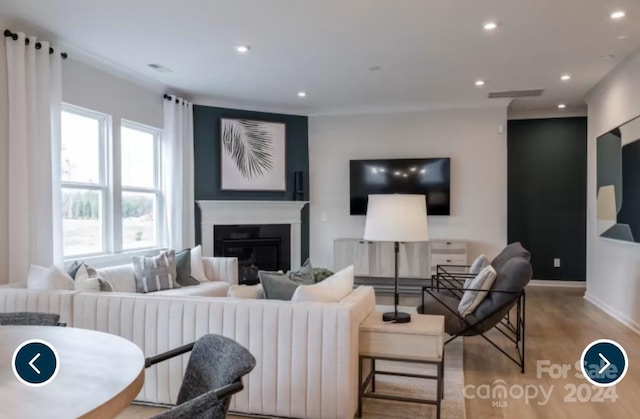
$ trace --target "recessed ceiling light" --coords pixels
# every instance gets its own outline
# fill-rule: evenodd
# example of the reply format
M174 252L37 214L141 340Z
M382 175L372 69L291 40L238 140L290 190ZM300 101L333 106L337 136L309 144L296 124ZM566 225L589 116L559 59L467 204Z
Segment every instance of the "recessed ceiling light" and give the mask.
M624 18L626 15L627 14L623 11L619 10L612 13L611 13L610 17L615 20Z
M614 57L614 55L610 54L605 55L601 56L601 59L604 61L608 61L613 59Z
M307 96L307 93L303 91L301 91L297 93L298 97L303 98Z
M626 35L620 35L616 38L619 40L624 40L628 39L628 36Z
M241 54L245 54L248 53L251 48L251 46L247 45L240 45L235 47L237 53Z
M484 24L484 29L488 31L490 31L495 30L498 26L496 22L488 22Z
M564 109L566 108L566 104L559 104L558 107L560 109Z
M571 75L569 74L564 74L561 76L561 80L563 81L567 81L571 80Z
M369 67L369 71L374 72L380 71L381 69L382 68L378 65L374 65L374 66Z
M484 86L485 85L485 81L483 80L476 80L475 82L475 86L480 87Z

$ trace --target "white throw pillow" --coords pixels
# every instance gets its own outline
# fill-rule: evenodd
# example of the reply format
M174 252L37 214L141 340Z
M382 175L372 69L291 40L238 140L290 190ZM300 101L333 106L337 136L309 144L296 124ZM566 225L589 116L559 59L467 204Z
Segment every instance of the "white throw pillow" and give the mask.
M228 290L228 298L245 299L264 299L264 294L261 283L256 285L231 285Z
M495 269L490 265L481 270L472 280L467 288L477 290L479 291L465 291L458 306L458 311L463 317L473 313L475 310L486 297L488 295L488 291L492 286L497 276Z
M349 266L320 282L312 285L300 285L295 291L291 300L293 302L339 302L353 291L354 279L354 270L353 266Z
M96 276L90 276L86 264L82 263L75 276L75 290L89 292L100 292L100 279Z
M202 249L201 244L190 250L191 276L200 282L205 282L209 281L204 272L204 267L202 259Z
M31 265L28 275L27 282L27 289L46 290L74 290L74 281L67 273L54 266L47 268L36 265Z
M477 275L486 267L491 264L490 260L483 253L475 259L469 269L469 275ZM470 288L470 284L475 277L468 277L465 282L463 288Z

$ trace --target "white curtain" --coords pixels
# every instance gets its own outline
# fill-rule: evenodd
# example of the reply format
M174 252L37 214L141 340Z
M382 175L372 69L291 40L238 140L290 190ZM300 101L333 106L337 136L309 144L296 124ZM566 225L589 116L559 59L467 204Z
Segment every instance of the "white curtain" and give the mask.
M18 32L18 40L5 36L8 74L9 134L9 274L10 282L25 281L30 264L49 266L62 263L62 231L60 186L60 120L61 98L61 59L59 51L53 54L49 53L50 44L29 36L29 45L25 45L26 34ZM42 45L40 49L35 48L37 41Z
M167 244L171 248L178 250L185 248L192 248L195 244L195 234L194 213L195 209L194 190L194 163L193 140L193 104L171 95L170 99L164 99L164 131L162 141L162 160L163 188L165 196Z

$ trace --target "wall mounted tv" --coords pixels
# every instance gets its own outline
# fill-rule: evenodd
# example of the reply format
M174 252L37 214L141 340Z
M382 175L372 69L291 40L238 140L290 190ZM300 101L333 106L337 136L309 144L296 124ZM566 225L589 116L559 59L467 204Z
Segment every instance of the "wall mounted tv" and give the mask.
M428 215L450 215L450 158L421 158L415 159L350 160L350 215L366 215L368 195L373 194L422 194L426 195Z

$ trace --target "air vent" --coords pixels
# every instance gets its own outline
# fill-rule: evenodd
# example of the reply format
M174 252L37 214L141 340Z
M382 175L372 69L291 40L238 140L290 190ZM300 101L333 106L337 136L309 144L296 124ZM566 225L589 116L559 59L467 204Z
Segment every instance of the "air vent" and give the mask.
M535 89L531 90L518 90L498 92L493 92L489 93L488 98L515 98L534 97L538 97L542 95L544 89Z

